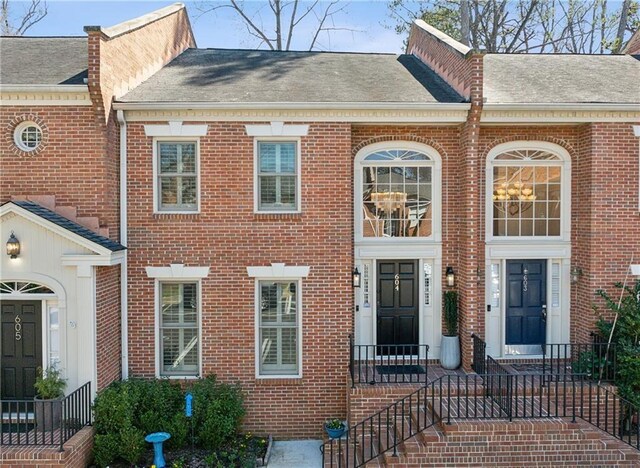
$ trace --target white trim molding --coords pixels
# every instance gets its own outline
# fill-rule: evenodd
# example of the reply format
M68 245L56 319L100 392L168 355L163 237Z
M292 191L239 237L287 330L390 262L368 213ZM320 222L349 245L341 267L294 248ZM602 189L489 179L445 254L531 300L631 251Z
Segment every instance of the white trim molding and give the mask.
M146 136L153 137L195 137L206 136L208 129L208 125L204 124L192 125L184 125L182 120L171 120L165 125L144 125L145 132Z
M176 280L199 279L207 277L210 271L210 267L190 267L183 264L172 264L168 267L145 267L146 272L148 277L165 280L176 279Z
M481 117L481 124L487 124L558 123L614 122L637 122L640 117L640 112L638 104L605 104L589 103L579 104L545 103L514 104L510 103L486 103L483 107Z
M296 137L307 136L309 128L309 125L296 125L286 124L280 121L273 121L269 124L261 125L253 124L249 124L245 125L246 132L248 136L259 137L270 137L274 136L281 137Z
M271 266L257 266L247 267L247 272L249 277L263 279L269 279L306 278L310 271L310 266L287 266L283 263L272 263Z
M0 85L0 100L4 105L25 106L88 106L92 105L89 90L87 85L34 85L9 84L5 85Z

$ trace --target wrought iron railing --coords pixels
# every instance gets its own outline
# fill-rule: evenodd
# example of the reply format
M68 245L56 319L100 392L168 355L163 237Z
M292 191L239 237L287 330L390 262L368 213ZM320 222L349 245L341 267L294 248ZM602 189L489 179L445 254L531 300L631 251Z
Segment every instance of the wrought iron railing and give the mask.
M65 443L82 428L91 424L92 419L91 406L91 383L88 382L62 399L58 400L0 400L0 406L2 417L1 445L7 446L26 445L58 446L61 452Z
M542 349L542 373L545 377L544 381L552 380L559 375L572 374L579 374L596 381L615 382L617 367L617 348L616 344L603 341L597 342L591 343L558 343L541 345Z
M509 371L491 356L487 356L485 366L486 374L480 374L481 378L485 379L486 394L504 411L510 421L512 417L512 394L513 390L511 386L513 382L512 376Z
M486 342L480 337L474 333L471 335L473 343L472 369L478 374L484 374L486 371Z
M397 383L427 383L427 366L429 346L424 344L373 345L358 345L353 343L353 336L349 335L349 370L353 388L356 384Z

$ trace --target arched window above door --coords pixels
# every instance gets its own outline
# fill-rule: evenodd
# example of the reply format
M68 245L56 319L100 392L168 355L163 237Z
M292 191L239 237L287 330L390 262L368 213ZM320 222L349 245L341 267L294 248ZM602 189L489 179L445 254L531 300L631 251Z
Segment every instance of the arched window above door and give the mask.
M570 226L570 159L568 153L561 147L550 143L529 141L507 143L493 148L489 154L487 168L487 190L488 238L521 237L532 238L559 238L567 236Z
M429 146L411 142L396 142L376 143L364 148L356 156L355 164L357 237L366 240L394 238L434 239L434 222L436 215L436 204L439 212L440 186L440 159L436 151Z
M11 295L20 294L28 295L31 294L55 294L52 290L45 286L36 283L15 281L5 281L0 283L0 294L13 294Z

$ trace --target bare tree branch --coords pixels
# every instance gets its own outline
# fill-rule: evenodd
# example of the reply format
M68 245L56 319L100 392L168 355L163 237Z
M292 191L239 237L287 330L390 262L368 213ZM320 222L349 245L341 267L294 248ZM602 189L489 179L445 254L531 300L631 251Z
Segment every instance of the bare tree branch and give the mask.
M19 36L23 35L32 27L43 19L48 14L48 8L46 0L32 0L29 2L20 2L7 0L3 0L0 4L0 30L2 35L13 36ZM17 4L22 7L20 12Z

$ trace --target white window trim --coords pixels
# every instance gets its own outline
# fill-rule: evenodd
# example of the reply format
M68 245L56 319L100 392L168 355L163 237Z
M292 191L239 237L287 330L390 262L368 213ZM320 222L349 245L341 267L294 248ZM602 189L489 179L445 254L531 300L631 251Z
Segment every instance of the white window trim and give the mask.
M354 159L354 211L355 243L362 245L369 244L373 245L398 246L402 244L431 244L441 242L442 218L442 160L438 150L428 145L410 141L387 141L369 145L359 150ZM380 166L389 165L387 166L410 165L425 167L432 167L432 235L427 237L410 237L406 238L398 237L363 237L362 200L363 195L362 182L362 169L368 165L364 160L369 154L383 150L409 150L421 152L429 156L432 161L424 162L406 161L402 162L394 161L374 161L371 165Z
M170 121L165 125L144 125L145 135L151 137L197 137L206 136L208 129L208 125L184 125L182 121Z
M198 378L202 376L203 361L202 356L202 282L200 278L188 278L184 277L179 279L171 278L156 278L154 283L155 307L154 327L155 333L155 338L154 342L155 350L155 374L156 378L171 379L191 379ZM198 303L197 312L198 342L198 369L197 374L189 375L190 374L176 375L163 375L162 370L160 346L161 346L160 313L161 306L160 287L161 283L173 284L182 283L197 283L197 299Z
M301 173L302 160L301 153L301 138L297 137L287 137L280 136L276 137L254 137L254 172L253 176L254 206L254 214L298 214L302 212L301 207ZM293 210L261 210L259 207L259 161L258 148L260 142L291 142L296 143L296 208Z
M536 243L541 242L571 242L571 157L567 150L556 144L542 141L525 141L513 141L497 145L490 150L487 156L485 175L485 234L487 244L496 243L508 244L514 242L520 244L524 242ZM497 166L526 166L528 165L537 166L541 165L550 166L556 166L561 168L561 203L560 236L493 236L493 168ZM540 150L555 154L561 160L537 162L528 161L506 160L495 161L495 158L502 153L518 149L523 150Z
M249 124L245 125L246 134L249 136L258 137L296 137L307 136L308 134L309 125L302 125L298 124L294 125L273 121L268 124Z
M303 377L303 371L302 367L303 333L302 280L308 276L310 269L308 266L286 266L282 263L274 263L268 267L247 267L248 276L255 279L255 290L254 294L255 314L254 320L255 364L255 379L299 379ZM297 286L298 339L297 342L297 361L298 372L295 374L260 374L260 281L292 282L296 282Z
M153 213L162 215L165 214L199 214L201 211L201 187L200 164L200 142L199 138L193 137L187 137L182 136L178 137L157 137L153 138L152 162L153 172ZM186 143L190 142L195 143L196 147L196 210L160 210L160 203L159 170L158 149L160 142L167 142Z
M14 130L13 137L14 143L18 149L22 151L27 153L32 152L36 150L41 146L44 135L41 126L33 121L28 120L19 123ZM21 138L23 131L27 128L32 126L35 127L39 130L40 134L40 140L35 147L29 147L24 144Z

